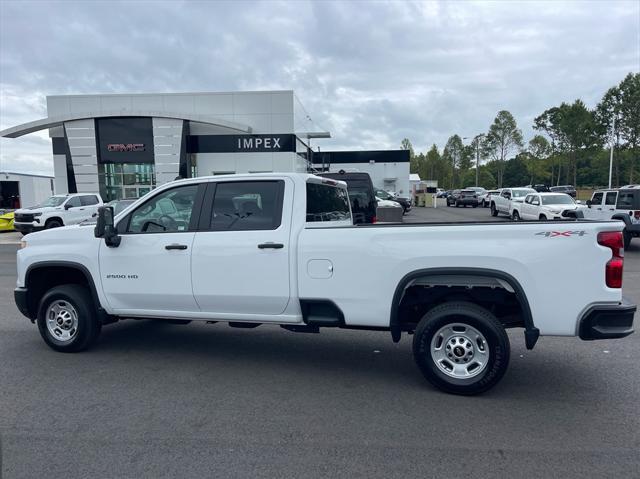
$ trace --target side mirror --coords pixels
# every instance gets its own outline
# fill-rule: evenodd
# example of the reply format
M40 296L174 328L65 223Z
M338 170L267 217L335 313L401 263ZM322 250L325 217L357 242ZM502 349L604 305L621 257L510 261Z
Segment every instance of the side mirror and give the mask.
M591 200L587 200L586 203L586 205L590 208L592 204L592 201Z
M73 207L72 206L70 203L66 203L64 207L65 210L67 210Z
M103 206L98 209L96 228L94 230L94 236L97 238L104 238L105 244L109 247L115 247L119 246L121 239L117 232L114 223L114 209L110 206Z

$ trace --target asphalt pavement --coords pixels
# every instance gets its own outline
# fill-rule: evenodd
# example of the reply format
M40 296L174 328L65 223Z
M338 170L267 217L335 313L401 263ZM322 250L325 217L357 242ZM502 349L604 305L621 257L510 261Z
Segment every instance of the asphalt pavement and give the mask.
M96 348L81 354L57 354L44 345L35 326L17 312L11 293L15 284L15 245L0 245L0 433L2 437L2 470L4 478L26 478L305 477L475 477L639 477L640 471L640 334L616 341L583 342L575 338L541 338L534 351L526 351L521 331L510 331L512 357L509 370L499 386L479 397L458 397L441 393L425 382L413 362L409 335L394 345L388 333L324 329L321 334L295 334L270 325L244 331L219 324L171 325L161 321L124 321L105 327ZM490 219L488 209L416 208L405 218L409 221L453 221ZM640 240L636 239L626 253L624 293L640 304Z

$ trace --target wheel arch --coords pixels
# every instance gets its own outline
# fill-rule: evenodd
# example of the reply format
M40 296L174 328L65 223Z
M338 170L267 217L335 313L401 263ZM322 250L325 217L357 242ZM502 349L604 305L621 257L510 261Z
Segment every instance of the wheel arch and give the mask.
M53 287L65 284L79 284L87 287L96 307L104 322L107 313L102 309L99 297L95 283L91 274L87 267L80 263L68 261L45 261L32 264L26 269L24 285L28 292L27 303L29 317L32 321L36 320L39 303L46 291ZM50 277L54 275L53 281Z
M53 220L57 220L58 221L64 226L65 224L63 220L60 216L52 216L48 218L45 221L44 225L46 226L46 224Z
M628 214L620 213L613 215L611 219L614 220L620 220L624 222L625 226L629 226L631 224L631 220Z
M525 330L525 341L527 349L533 349L539 336L539 330L535 327L529 302L523 288L516 278L505 272L488 268L458 267L445 267L441 268L429 268L416 270L408 273L397 284L392 301L389 323L393 341L399 342L402 329L400 320L399 307L406 290L414 281L420 278L436 276L469 276L492 278L506 282L512 289L521 308Z

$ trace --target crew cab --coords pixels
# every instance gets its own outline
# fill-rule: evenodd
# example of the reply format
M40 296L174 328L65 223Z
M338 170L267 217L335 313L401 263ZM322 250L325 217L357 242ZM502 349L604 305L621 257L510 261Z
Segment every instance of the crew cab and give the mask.
M498 195L494 195L490 197L490 207L491 215L495 217L502 213L511 216L513 203L522 202L528 194L537 192L531 188L503 188Z
M560 220L568 217L567 212L576 210L582 206L575 202L572 197L564 193L542 193L528 194L522 202L513 202L511 217L514 221L525 220Z
M640 237L640 186L634 185L630 185L619 189L601 190L595 191L590 200L587 201L587 209L582 210L585 219L592 220L618 220L624 222L624 228L623 232L625 249L629 247L632 238L636 237Z
M27 234L37 230L55 228L63 226L77 224L96 216L98 209L103 203L99 194L78 193L78 194L55 195L50 197L42 203L33 207L19 209L15 211L14 228L23 234Z
M18 279L14 297L19 310L36 324L45 343L58 352L78 352L95 344L103 325L134 317L185 323L197 321L247 328L270 324L298 333L317 333L324 328L387 331L395 343L405 334L412 335L414 359L426 379L446 392L470 395L488 390L502 379L509 362L510 346L507 328L522 328L526 347L532 350L540 335L577 336L584 340L621 338L632 333L636 306L622 298L622 222L590 222L441 224L437 223L353 225L346 183L302 173L215 176L180 180L158 187L114 217L112 207L100 207L95 227L79 225L27 234L17 255Z

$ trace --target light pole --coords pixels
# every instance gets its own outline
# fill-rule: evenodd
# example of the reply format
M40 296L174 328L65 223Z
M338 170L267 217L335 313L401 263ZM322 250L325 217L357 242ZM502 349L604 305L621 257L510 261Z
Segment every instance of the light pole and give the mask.
M611 145L610 158L609 177L608 188L611 189L612 185L612 173L613 157L615 141L615 114L613 117L611 135Z

